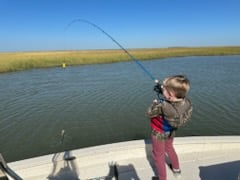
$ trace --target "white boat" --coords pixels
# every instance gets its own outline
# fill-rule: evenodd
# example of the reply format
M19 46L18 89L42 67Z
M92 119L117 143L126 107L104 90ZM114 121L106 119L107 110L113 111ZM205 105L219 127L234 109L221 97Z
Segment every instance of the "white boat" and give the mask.
M42 180L46 179L53 180L75 180L79 179L84 180L88 180L116 179L123 180L150 180L154 174L155 170L151 154L151 140L136 140L134 141L130 141L85 148L53 154L38 157L9 163L1 166L3 170L2 178L32 180ZM240 136L198 136L196 137L179 137L175 138L174 145L179 157L182 174L182 179L187 180L240 180ZM167 168L167 175L169 180L175 179L169 168Z

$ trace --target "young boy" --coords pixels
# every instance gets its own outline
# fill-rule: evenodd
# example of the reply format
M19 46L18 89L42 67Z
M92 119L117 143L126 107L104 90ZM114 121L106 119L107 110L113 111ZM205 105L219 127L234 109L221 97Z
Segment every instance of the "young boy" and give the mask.
M176 75L165 78L158 92L162 94L164 99L160 101L154 101L148 109L147 114L150 117L151 121L152 134L151 135L152 141L153 157L157 171L158 177L152 179L166 180L166 176L165 155L166 154L170 162L170 166L175 177L181 177L181 172L178 157L173 146L173 139L179 123L186 121L191 117L192 111L192 106L190 100L185 97L190 88L190 84L188 79L182 75Z

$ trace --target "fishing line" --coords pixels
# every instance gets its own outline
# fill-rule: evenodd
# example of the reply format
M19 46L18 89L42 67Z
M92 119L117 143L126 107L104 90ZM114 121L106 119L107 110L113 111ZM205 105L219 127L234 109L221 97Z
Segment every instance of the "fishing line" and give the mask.
M65 30L65 34L66 32L70 26L74 24L74 23L81 22L86 23L92 26L100 31L104 34L109 38L116 44L129 56L131 60L135 62L151 79L155 81L155 83L158 83L158 80L145 68L147 67L144 67L142 63L138 60L128 51L117 41L109 34L100 27L97 25L87 20L83 19L76 19L72 21L66 26Z

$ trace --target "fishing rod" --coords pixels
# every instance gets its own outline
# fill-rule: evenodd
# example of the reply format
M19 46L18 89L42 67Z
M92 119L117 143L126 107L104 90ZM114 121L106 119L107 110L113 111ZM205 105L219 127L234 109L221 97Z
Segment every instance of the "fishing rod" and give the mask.
M78 22L80 22L88 24L97 29L109 38L116 44L129 56L131 60L135 62L155 83L154 90L157 94L158 99L162 100L162 97L161 99L160 94L162 94L162 86L158 79L156 79L148 69L138 60L126 49L116 40L108 33L102 29L102 28L95 24L87 20L83 19L77 19L73 20L66 26L65 31L65 35L66 33L66 32L71 26L72 25Z
M60 140L61 144L62 146L64 139L65 135L65 131L66 130L62 129L61 134L61 142Z
M86 23L92 26L100 31L104 34L109 38L116 44L129 56L131 60L135 62L151 79L155 81L155 83L158 83L158 80L150 73L151 72L147 70L142 63L138 60L127 50L116 40L109 34L100 27L97 25L87 20L83 19L76 19L72 21L66 26L65 31L66 32L71 25L75 23L80 22Z

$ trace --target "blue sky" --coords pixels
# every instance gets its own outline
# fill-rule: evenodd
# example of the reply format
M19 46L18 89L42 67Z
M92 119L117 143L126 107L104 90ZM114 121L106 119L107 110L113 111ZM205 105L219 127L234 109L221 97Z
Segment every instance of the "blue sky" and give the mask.
M85 19L94 23L102 28L126 48L159 48L181 46L231 46L240 45L240 0L0 0L0 51L33 51L56 50L81 49L114 49L119 47L101 32L88 24L79 22L73 24L65 32L65 28L72 20L79 19Z

